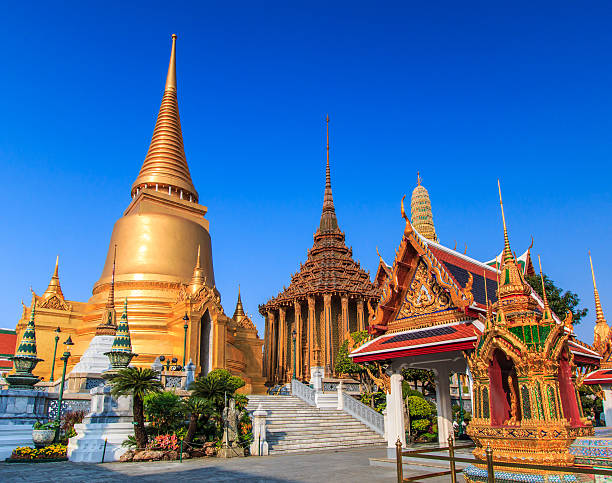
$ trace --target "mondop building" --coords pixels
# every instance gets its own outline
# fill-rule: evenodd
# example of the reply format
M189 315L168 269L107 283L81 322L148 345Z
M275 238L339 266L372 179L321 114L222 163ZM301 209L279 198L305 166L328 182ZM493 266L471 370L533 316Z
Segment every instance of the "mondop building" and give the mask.
M177 98L176 61L176 38L174 34L168 73L161 105L149 149L140 171L131 188L132 201L115 224L110 240L108 254L99 281L94 285L89 302L67 301L61 290L57 265L48 288L41 296L34 293L29 307L24 307L22 316L17 326L17 337L19 341L35 303L38 353L43 360L36 368L36 375L48 380L52 369L52 356L56 328L60 328L63 337L70 335L75 344L69 366L77 363L76 371L85 374L81 379L85 385L88 368L83 356L95 335L114 335L116 328L115 300L123 302L127 297L133 350L139 355L131 362L137 366L150 366L157 356L175 357L182 363L184 343L187 361L192 360L196 367L196 373L205 373L215 368L226 368L248 381L243 391L249 393L263 391L262 365L262 343L252 322L245 314L239 301L233 319L225 314L215 282L213 267L209 222L205 218L207 208L199 203L199 196L191 178L184 150ZM185 331L185 314L190 318ZM61 362L57 359L55 375Z

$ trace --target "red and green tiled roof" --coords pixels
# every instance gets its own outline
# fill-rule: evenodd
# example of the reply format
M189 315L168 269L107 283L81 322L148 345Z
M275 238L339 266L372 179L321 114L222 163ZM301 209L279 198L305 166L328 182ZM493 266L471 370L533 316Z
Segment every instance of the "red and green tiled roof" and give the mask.
M0 372L7 372L13 369L13 362L8 358L14 355L17 338L15 330L5 329L0 329Z
M468 321L425 328L414 329L380 336L362 345L350 354L355 362L363 362L398 358L418 355L439 353L460 350L472 349L481 330L477 327L481 322Z

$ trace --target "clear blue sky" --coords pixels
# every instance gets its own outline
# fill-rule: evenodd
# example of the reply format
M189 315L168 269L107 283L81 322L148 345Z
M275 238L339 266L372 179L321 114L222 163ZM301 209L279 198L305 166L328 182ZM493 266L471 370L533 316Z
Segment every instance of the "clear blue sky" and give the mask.
M403 193L410 196L419 169L431 196L438 235L447 246L468 244L468 254L480 260L490 259L503 248L496 181L501 177L512 248L521 254L535 236L534 254L541 254L545 270L559 285L577 292L590 313L577 332L592 343L593 302L587 250L592 250L604 309L612 322L611 194L612 120L611 8L609 2L440 2L435 6L414 2L197 2L132 3L11 3L3 5L0 143L2 234L0 241L2 326L14 327L21 313L20 299L30 302L29 285L40 294L46 287L58 252L63 293L71 300L86 301L102 271L112 227L130 201L130 187L145 156L162 95L172 34L177 32L179 100L186 154L201 203L209 207L216 279L227 314L232 315L239 282L245 304L263 334L257 306L281 290L305 258L320 217L324 178L324 114L331 115L332 181L338 219L356 258L374 274L377 264L376 245L389 263L404 231L399 205Z

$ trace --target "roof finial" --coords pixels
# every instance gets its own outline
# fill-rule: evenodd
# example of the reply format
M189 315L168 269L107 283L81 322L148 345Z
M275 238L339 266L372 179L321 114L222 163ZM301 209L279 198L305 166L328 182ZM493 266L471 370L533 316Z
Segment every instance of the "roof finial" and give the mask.
M498 187L500 204L503 224L504 236L504 247L502 259L502 265L507 262L512 260L512 253L510 247L508 236L506 223L504 211L501 190L500 181L498 178Z
M176 43L177 35L173 33L172 38L172 45L168 71L167 76L165 87L165 90L177 90L176 67Z
M326 232L338 230L338 226L333 199L331 184L329 149L329 115L326 115L326 135L327 139L326 144L326 176L323 207L320 225L320 232Z
M56 258L55 270L54 271L53 278L58 278L58 271L59 259L59 255L57 255Z
M240 286L239 284L238 291L238 297L235 311L233 317L236 320L237 317L241 317L245 316L245 314L241 298Z
M591 255L589 250L588 254L589 254L590 265L594 290L594 294L596 311L596 323L603 320L605 323L605 318L603 312L602 306L601 305L600 298L596 284L596 282Z
M196 269L202 268L200 266L200 252L201 248L200 244L198 244L197 259L196 265Z
M547 298L541 263L540 255L538 253L538 258L539 266L541 281L543 297L544 306L544 310L543 319L546 320L551 320L552 316Z
M44 302L50 299L55 296L59 297L62 302L64 298L61 288L59 278L59 255L57 255L56 260L55 269L48 286L46 290L42 296L44 307Z
M114 247L113 264L112 272L111 283L109 291L109 294L106 306L108 308L114 308L114 293L115 279L116 257L117 246L115 243Z
M417 186L420 186L421 184L422 178L420 177L420 173L421 172L417 171Z

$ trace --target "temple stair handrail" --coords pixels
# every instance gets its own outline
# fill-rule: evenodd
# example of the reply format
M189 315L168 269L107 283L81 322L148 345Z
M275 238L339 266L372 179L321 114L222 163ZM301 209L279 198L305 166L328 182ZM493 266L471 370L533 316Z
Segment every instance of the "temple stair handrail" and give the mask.
M302 383L296 379L292 379L291 384L291 389L292 395L297 397L312 406L316 406L316 397L315 399L316 392L314 389Z
M385 431L384 416L370 407L364 404L345 392L339 390L339 396L341 393L342 401L342 410L361 422L380 435L384 437Z

